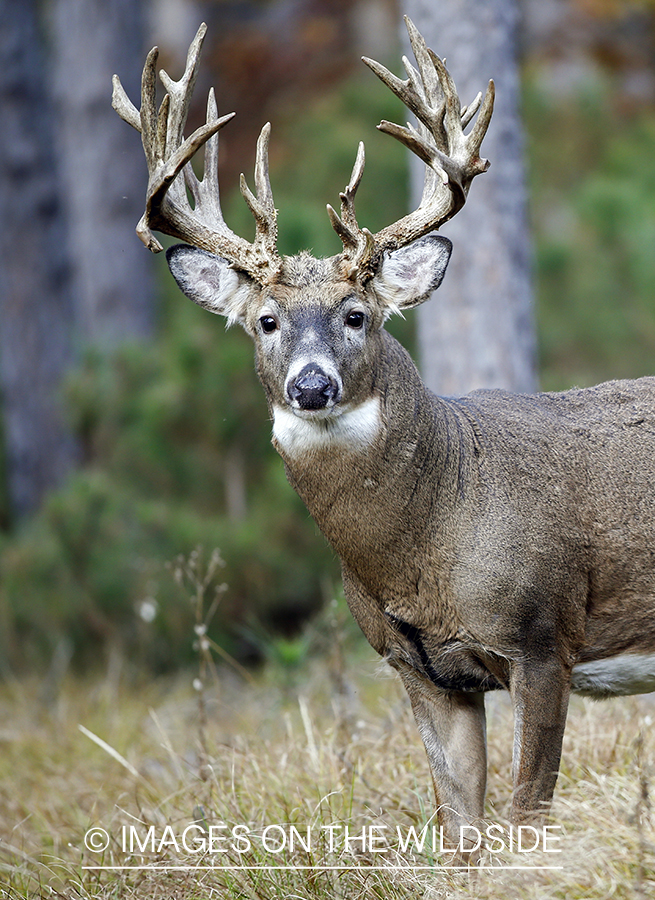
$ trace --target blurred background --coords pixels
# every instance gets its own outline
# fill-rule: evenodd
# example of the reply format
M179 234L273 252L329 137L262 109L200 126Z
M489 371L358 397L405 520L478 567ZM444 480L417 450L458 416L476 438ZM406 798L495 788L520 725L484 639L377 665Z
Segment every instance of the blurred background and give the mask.
M235 659L255 662L273 648L291 647L303 623L339 590L338 563L285 479L282 463L271 448L267 408L255 375L249 338L182 298L160 258L147 253L133 232L143 209L146 175L139 138L110 108L111 76L116 71L137 107L141 66L148 48L157 43L162 66L177 79L199 22L209 26L189 129L201 123L208 86L216 86L220 112L237 111L237 118L220 134L223 208L231 228L249 237L254 226L237 188L240 171L251 177L256 139L264 122L272 120L271 179L279 216L281 253L310 248L319 256L340 251L324 210L348 181L359 139L367 143L367 166L358 198L358 220L374 231L403 215L421 183L401 146L374 129L382 117L404 123L402 106L358 60L365 53L401 74L402 12L409 11L436 52L446 55L465 103L493 75L516 120L507 126L500 109L482 151L493 159L490 173L475 181L458 237L446 226L464 271L450 270L456 315L449 319L447 294L422 308L436 333L427 346L415 340L416 318L395 322L391 328L420 359L426 375L435 360L451 366L428 374L431 386L448 394L480 386L553 389L655 373L655 2L649 0L382 0L0 0L0 428L0 676L103 664L114 654L156 674L185 665L192 655L193 608L180 584L181 560L207 561L218 547L222 561L214 580L227 585L211 625L213 638ZM485 213L482 181L493 191L508 168L520 176ZM494 288L505 298L519 282L515 330L504 316L514 301L490 306ZM491 71L484 54L493 43L500 54ZM473 299L456 295L468 276ZM466 341L478 329L484 343Z

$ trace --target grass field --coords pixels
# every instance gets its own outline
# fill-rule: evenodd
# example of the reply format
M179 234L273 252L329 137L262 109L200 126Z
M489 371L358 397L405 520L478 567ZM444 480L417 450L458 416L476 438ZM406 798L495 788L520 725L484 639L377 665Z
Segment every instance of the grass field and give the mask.
M471 875L448 871L443 855L425 846L420 853L414 839L434 811L426 759L400 684L354 632L338 608L305 636L293 665L274 660L253 676L224 664L211 675L205 653L202 690L195 672L168 680L138 679L117 656L99 678L5 682L0 691L0 898L180 898L391 898L649 898L655 896L655 837L650 785L655 767L655 697L638 697L599 704L573 699L552 819L561 852L518 851L486 852L482 860L490 867ZM489 822L503 823L510 794L511 712L506 696L489 697Z

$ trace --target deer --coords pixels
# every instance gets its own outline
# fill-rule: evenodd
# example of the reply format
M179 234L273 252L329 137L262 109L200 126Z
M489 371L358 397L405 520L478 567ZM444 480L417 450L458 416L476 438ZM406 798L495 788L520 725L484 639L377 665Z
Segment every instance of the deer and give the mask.
M372 647L401 676L427 755L442 835L460 849L461 826L483 821L487 778L485 694L502 689L510 694L514 717L510 822L543 822L553 799L571 691L597 698L655 691L655 377L612 381L594 387L554 393L517 394L495 389L477 390L461 398L439 397L426 388L410 355L383 327L387 318L426 301L443 280L452 249L449 239L435 232L464 206L473 178L489 168L479 151L493 112L494 82L468 106L461 106L452 76L410 20L405 20L417 66L403 59L407 77L403 80L372 59L362 60L416 117L416 126L381 122L377 128L401 142L425 163L424 191L418 208L375 234L357 223L354 200L364 170L364 146L360 143L350 181L340 196L340 214L328 205L329 220L344 246L341 254L317 259L307 251L285 258L277 252L277 216L270 184L268 154L270 124L264 125L257 143L254 194L241 175L240 190L256 221L252 242L233 233L222 218L218 185L218 135L234 114L219 116L213 90L208 95L206 122L185 139L184 130L206 28L202 24L189 50L185 71L179 82L160 72L166 96L156 109L156 47L148 55L143 72L141 110L137 110L114 75L113 108L141 134L149 175L145 211L136 234L153 253L163 249L153 229L180 241L166 251L170 271L184 294L202 307L242 326L254 341L256 369L271 412L273 444L283 460L287 476L341 562L344 589L349 609ZM196 176L190 162L204 146L203 179Z

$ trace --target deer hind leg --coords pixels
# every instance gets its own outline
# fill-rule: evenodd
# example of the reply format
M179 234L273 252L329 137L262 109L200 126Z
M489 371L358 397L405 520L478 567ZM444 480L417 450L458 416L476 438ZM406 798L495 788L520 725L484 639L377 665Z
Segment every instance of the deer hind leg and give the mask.
M556 658L543 661L526 660L513 663L510 681L510 688L514 710L513 793L510 817L515 824L540 821L548 814L558 774L568 707L570 684L570 672Z
M486 785L486 724L483 692L443 692L409 666L399 661L394 661L394 666L399 672L409 696L417 726L426 749L436 796L438 821L442 829L444 846L457 847L467 832L460 832L461 826L478 824L483 814ZM473 854L464 853L463 861L474 863Z

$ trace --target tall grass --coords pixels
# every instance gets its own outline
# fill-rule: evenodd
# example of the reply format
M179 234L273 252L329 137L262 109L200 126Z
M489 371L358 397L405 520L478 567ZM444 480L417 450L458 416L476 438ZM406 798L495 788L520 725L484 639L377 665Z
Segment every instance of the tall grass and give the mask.
M470 875L449 871L440 852L399 852L397 833L405 837L432 820L433 803L426 760L403 690L354 631L341 606L333 604L305 638L305 653L283 666L277 658L248 680L226 662L213 675L203 647L204 680L199 704L198 673L140 685L127 678L124 661L116 659L105 676L92 684L65 680L54 696L43 681L5 683L0 696L0 897L133 898L306 898L525 898L645 898L655 895L655 855L651 784L655 764L654 701L650 696L597 704L576 698L572 703L551 823L560 827L559 853L487 853L483 859L491 867ZM489 697L489 821L503 823L510 796L511 710L505 696ZM245 837L214 843L225 852L194 852L209 835L230 835L233 826L250 840L246 853ZM93 827L106 830L110 842L103 852L85 849L85 837ZM362 829L385 840L362 847ZM354 840L344 847L345 826ZM180 844L186 828L190 851Z

